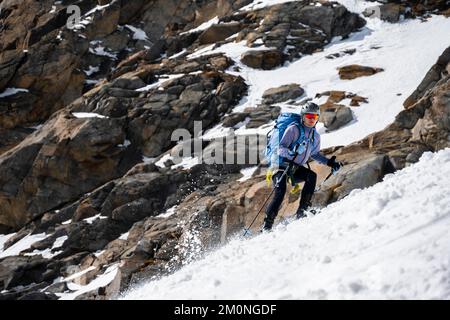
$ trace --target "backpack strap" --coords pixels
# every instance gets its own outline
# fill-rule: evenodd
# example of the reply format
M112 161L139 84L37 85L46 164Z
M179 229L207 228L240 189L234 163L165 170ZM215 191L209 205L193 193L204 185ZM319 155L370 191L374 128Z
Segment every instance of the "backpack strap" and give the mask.
M310 136L312 137L306 137L305 134L305 130L304 126L300 123L296 123L296 125L299 131L299 135L296 141L292 143L292 144L289 148L291 151L295 146L295 145L299 144L304 140L308 140L308 143L310 143L313 145L314 145L316 137L316 130L317 129L313 128L311 133L310 131Z
M295 123L299 131L299 135L296 141L292 143L292 144L289 149L290 149L294 148L296 144L299 144L302 139L305 135L305 130L302 124L300 123Z

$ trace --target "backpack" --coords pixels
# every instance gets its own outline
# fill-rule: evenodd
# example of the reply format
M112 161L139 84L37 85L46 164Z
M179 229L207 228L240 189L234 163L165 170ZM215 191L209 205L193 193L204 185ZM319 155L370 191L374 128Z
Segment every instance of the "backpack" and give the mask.
M292 124L296 124L299 129L300 134L298 140L293 143L288 149L293 150L296 144L300 141L304 140L305 132L303 125L301 125L301 115L294 113L281 113L277 119L274 128L268 132L267 137L266 143L265 156L268 161L269 167L278 167L282 162L281 157L278 156L278 147L281 140L287 128ZM300 153L304 151L296 150Z

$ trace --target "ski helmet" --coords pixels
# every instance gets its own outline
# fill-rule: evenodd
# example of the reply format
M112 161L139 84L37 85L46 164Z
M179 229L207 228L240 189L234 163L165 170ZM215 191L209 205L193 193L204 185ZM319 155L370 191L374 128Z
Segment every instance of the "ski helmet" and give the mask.
M308 113L318 114L320 117L320 107L316 104L312 102L308 102L302 106L300 114L302 116Z

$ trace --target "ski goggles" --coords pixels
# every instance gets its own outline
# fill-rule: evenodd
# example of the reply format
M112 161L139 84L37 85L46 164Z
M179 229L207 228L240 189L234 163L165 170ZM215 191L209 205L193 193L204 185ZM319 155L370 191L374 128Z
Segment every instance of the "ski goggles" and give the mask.
M304 115L306 119L313 120L317 120L319 119L319 115L317 114L311 113L307 113Z

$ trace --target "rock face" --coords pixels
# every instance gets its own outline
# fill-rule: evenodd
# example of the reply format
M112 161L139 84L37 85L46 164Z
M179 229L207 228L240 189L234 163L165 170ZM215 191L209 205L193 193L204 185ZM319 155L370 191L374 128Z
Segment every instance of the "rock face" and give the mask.
M248 121L246 124L246 128L257 128L263 125L266 125L279 116L281 109L280 107L274 107L267 105L262 104L254 108L250 108L243 110L248 112Z
M39 130L28 137L19 145L1 156L0 163L2 170L0 178L1 193L0 200L0 223L6 225L14 227L20 226L41 214L63 203L74 200L83 194L93 189L97 185L121 175L127 169L122 162L131 158L125 148L119 146L125 139L125 132L122 127L124 120L114 119L101 119L97 118L79 119L67 112L61 112Z
M136 97L140 92L114 88L113 84L103 87L97 94L78 100L68 108L71 112L66 111L58 113L44 126L26 139L19 145L0 157L0 164L3 168L0 178L1 193L0 202L0 224L17 227L46 212L64 203L74 200L105 182L120 176L140 159L137 155L138 150L149 157L159 155L173 144L171 137L173 130L183 128L193 132L194 120L202 121L203 126L208 126L219 120L219 115L225 113L229 107L238 101L246 87L242 80L228 75L213 72L205 75L188 75L172 81L166 85L165 90L154 90L144 93L142 98ZM79 112L90 112L94 110L109 118L98 118L76 119L72 114ZM134 105L127 112L126 105ZM215 90L218 94L210 94Z
M276 88L272 88L265 91L262 96L263 100L263 104L272 104L281 102L293 99L296 99L300 97L304 94L304 90L297 84L290 84L288 85L284 85L280 87Z
M335 130L347 124L353 120L353 115L351 109L345 106L339 105L335 105L327 108L320 114L320 121L324 123L325 127L329 130Z
M241 30L242 28L241 24L236 22L228 23L217 24L213 25L206 30L199 36L198 40L201 45L215 43L222 41L235 34Z
M159 168L152 164L143 164L142 156L157 157L175 145L170 136L176 128L193 135L195 121L201 121L203 130L218 123L240 100L247 90L243 79L223 72L234 62L222 55L216 54L188 60L186 55L171 59L148 60L150 51L144 50L116 64L117 68L95 87L54 114L43 124L27 131L18 129L18 124L5 115L1 120L12 129L1 132L6 137L12 136L12 142L5 145L5 152L0 155L0 229L7 232L24 227L4 245L6 249L33 233L48 233L48 237L34 244L18 257L26 257L25 264L31 263L27 255L36 250L40 252L37 274L47 276L30 280L26 273L15 273L15 281L5 280L6 299L55 298L50 293L68 291L66 282L51 283L59 276L66 277L88 268L93 269L73 279L73 283L86 284L100 275L115 274L110 284L79 297L89 299L103 299L116 293L145 269L151 259L158 260L144 274L162 274L168 265L178 265L189 258L191 224L183 227L183 219L191 220L192 210L167 219L155 217L180 202L195 189L203 188L213 190L216 184L224 180L220 175L239 171L239 166L227 169L210 169L210 174L201 167L185 172ZM21 92L4 99L1 111L10 112L12 103L27 102L28 92ZM116 34L116 39L108 39L112 45L120 43L120 34ZM127 231L131 233L129 240L118 239ZM213 232L208 229L206 240L212 242ZM167 38L160 50L169 50ZM0 259L0 265L9 265L9 260ZM203 222L202 217L192 220L193 224ZM118 271L117 262L122 259L124 264ZM59 245L53 248L60 238L66 239ZM38 291L46 286L48 295ZM5 271L5 277L13 272L10 268ZM104 250L106 255L96 256L100 250ZM133 228L135 223L146 229ZM17 137L23 138L22 142L13 141ZM21 262L10 258L13 265ZM186 244L178 249L179 242ZM26 114L31 111L21 107Z
M161 61L155 64L148 64L146 51L118 64L119 52L133 39L135 47L139 47L134 37L124 37L124 29L116 26L136 16L126 18L120 14L123 9L118 1L112 1L101 7L96 7L97 3L92 1L84 1L82 11L95 8L83 16L94 21L83 28L70 30L60 20L53 21L51 15L44 15L52 20L40 28L42 40L28 41L26 51L17 56L7 44L23 34L18 31L17 17L26 14L26 8L9 7L5 3L2 13L5 22L15 27L2 35L7 50L1 53L6 62L1 62L2 85L23 88L19 93L8 96L0 102L2 148L10 151L0 156L0 162L2 166L0 206L0 225L16 228L60 205L74 200L109 180L119 177L139 160L138 152L155 158L174 144L170 138L173 130L183 128L193 132L194 121L201 121L206 128L218 121L240 97L247 90L243 80L221 72L231 64L228 58L218 55L190 60L184 58ZM85 75L75 76L80 65L85 64L86 76L98 72L102 73L102 67L91 67L90 63L102 63L103 59L115 62L117 69L110 77L110 82L105 81L81 98L77 99L81 94ZM25 138L32 130L25 130L22 125L46 119L51 113L73 101L63 112L53 116L45 125L35 127L36 132ZM75 119L73 113L91 111L108 118ZM154 89L150 88L152 83L180 73L186 76L176 77L163 88L156 84ZM41 6L60 13L65 10L56 6L52 8L50 1L43 1ZM130 10L142 9L145 4L142 0L133 7L124 6ZM117 53L103 49L104 42L116 48ZM195 21L198 17L193 16L184 22ZM56 43L53 34L46 34L51 31L58 35ZM69 83L79 89L66 88ZM129 26L130 31L137 32L134 26ZM237 4L232 4L229 9L234 10ZM167 49L167 41L160 50ZM214 8L217 2L209 1ZM213 14L213 9L203 20ZM59 64L65 68L58 69ZM195 10L191 7L185 10Z
M326 102L320 105L321 115L320 121L324 124L328 131L336 130L350 123L354 119L352 109L342 104L339 104L342 100L347 99L351 99L350 106L355 107L360 105L360 103L368 103L367 98L362 97L352 93L343 91L327 91L322 93L316 94L316 98L319 98L323 96L329 96Z
M244 28L237 36L237 40L246 40L249 47L255 48L263 46L271 49L250 50L242 55L241 61L249 67L261 69L272 69L282 64L286 59L291 61L300 57L304 54L310 54L321 49L335 36L345 36L365 25L365 21L358 16L347 11L345 7L325 2L322 6L310 5L309 1L297 1L278 5L253 12L233 15L222 18L223 22L240 21Z
M85 0L77 2L82 14L81 21L73 30L66 23L73 18L66 11L67 4L58 3L48 0L38 1L28 0L18 3L11 1L1 2L0 28L0 94L7 88L18 88L27 89L28 93L13 96L0 103L0 136L7 135L10 142L4 146L4 150L9 149L21 141L21 137L4 132L8 130L19 131L25 127L40 124L49 118L51 114L69 104L107 77L111 70L116 68L122 58L137 53L141 50L147 50L146 58L159 59L164 49L170 46L170 31L180 31L183 27L190 28L214 17L219 11L221 15L229 14L250 1L211 0L192 3L185 1L153 1L141 0L129 2L120 0L106 1ZM168 39L158 40L167 33ZM133 24L136 21L142 21L142 25ZM145 36L139 33L142 26Z

